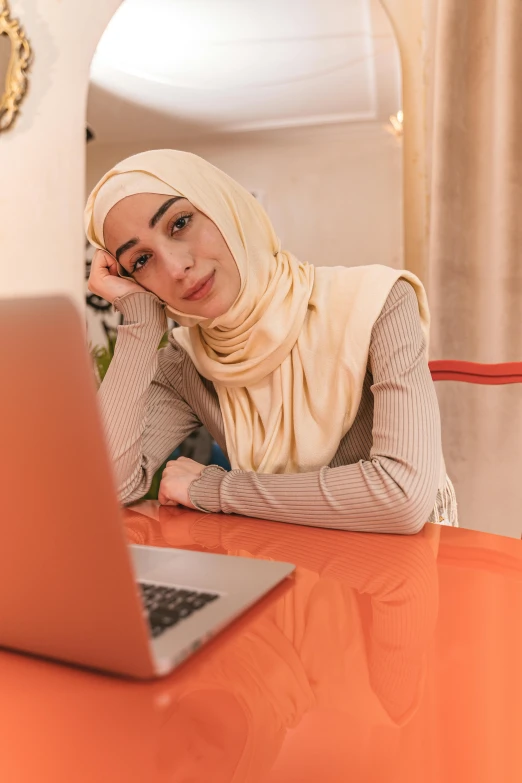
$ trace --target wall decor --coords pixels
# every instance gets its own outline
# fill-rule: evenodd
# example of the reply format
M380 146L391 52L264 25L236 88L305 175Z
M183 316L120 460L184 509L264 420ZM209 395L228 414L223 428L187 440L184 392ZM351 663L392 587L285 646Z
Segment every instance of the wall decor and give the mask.
M31 46L19 21L12 18L9 5L7 0L0 0L0 132L7 130L13 124L28 87L27 72L32 60Z

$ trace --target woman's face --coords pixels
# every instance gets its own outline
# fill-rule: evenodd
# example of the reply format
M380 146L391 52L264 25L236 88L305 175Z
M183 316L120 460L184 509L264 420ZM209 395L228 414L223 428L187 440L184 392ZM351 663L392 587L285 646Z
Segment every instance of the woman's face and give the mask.
M230 308L238 296L240 288L240 275L232 254L216 225L184 198L153 194L138 194L124 198L114 206L107 215L103 226L105 247L115 257L126 272L144 288L155 294L174 309L186 314L211 319L220 316Z

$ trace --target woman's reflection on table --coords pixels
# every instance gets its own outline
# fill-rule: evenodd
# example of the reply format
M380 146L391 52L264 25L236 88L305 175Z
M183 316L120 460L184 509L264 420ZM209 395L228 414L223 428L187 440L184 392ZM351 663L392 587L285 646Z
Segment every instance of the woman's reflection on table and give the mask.
M254 525L246 520L205 515L146 502L126 512L126 530L130 542L222 552L249 557L284 560L297 563L294 587L255 618L248 618L218 646L203 652L169 682L170 702L162 727L158 760L162 769L182 781L303 781L320 776L327 753L329 781L344 780L349 768L355 780L377 780L393 762L398 746L400 729L414 714L422 693L428 645L435 626L438 602L438 585L435 559L439 530L431 525L416 537L375 536L272 524Z

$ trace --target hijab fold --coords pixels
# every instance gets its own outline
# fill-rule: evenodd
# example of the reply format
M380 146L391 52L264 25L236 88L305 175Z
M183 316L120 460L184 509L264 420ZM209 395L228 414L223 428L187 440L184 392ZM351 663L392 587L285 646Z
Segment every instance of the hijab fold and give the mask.
M352 267L316 267L302 262L283 249L263 208L252 195L223 172L193 154L168 149L140 153L121 162L102 178L90 195L85 212L86 235L94 245L105 250L102 225L110 209L123 198L140 192L183 196L215 223L225 240L238 267L241 281L239 296L227 312L212 320L191 316L169 307L167 311L182 327L174 330L175 341L188 353L199 373L215 385L223 417L228 455L233 468L264 473L292 473L312 471L329 464L357 415L367 367L372 329L395 282L402 277L412 285L417 295L421 324L428 344L429 314L424 287L412 273L379 265Z

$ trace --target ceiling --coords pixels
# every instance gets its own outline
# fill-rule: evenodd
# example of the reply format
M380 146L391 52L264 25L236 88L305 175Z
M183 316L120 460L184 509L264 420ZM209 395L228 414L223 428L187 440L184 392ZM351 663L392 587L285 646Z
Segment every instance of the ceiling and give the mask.
M391 25L378 0L254 0L124 0L99 43L92 65L87 119L99 142L106 143L162 140L186 137L340 122L383 122L400 108L401 81L399 57Z

